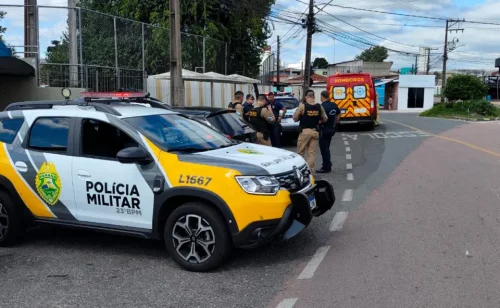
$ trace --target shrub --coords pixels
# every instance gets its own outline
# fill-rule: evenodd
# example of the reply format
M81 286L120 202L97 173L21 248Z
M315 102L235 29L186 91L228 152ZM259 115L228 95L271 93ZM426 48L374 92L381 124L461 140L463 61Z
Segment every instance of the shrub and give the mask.
M419 115L430 117L448 117L459 116L470 117L474 116L493 117L500 117L500 109L491 103L485 100L472 100L470 101L464 101L453 103L442 104L438 104L434 105L432 109L424 111Z
M444 90L444 94L447 99L451 101L462 100L466 101L469 100L478 100L483 98L487 95L488 91L488 87L482 83L480 79L474 76L466 75L456 75L447 79L446 85Z

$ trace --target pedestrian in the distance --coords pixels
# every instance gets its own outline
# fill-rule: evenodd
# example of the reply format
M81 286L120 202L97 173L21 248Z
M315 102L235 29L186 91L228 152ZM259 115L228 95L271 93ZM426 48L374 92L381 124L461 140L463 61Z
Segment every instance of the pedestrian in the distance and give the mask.
M392 105L393 101L392 96L393 95L389 96L388 103L389 110L392 110Z
M269 146L272 146L270 138L270 133L273 125L275 121L275 118L270 105L268 105L266 99L265 95L260 94L254 107L249 111L249 115L250 123L257 132L256 143Z
M322 166L320 170L317 170L317 173L327 173L331 172L331 168L332 166L330 148L332 138L335 134L335 126L339 119L341 114L337 104L329 99L329 91L322 91L320 99L322 103L321 104L327 115L328 119L326 122L321 125L321 128L319 141L319 145L322 157Z
M276 120L273 126L271 134L271 138L272 146L275 147L280 147L281 132L282 128L280 123L281 123L282 118L285 116L286 112L286 107L278 101L275 100L275 96L274 92L269 92L268 95L268 100L272 108L273 113Z
M300 122L300 132L297 143L297 153L305 159L312 173L315 174L315 162L316 148L318 144L320 125L327 122L328 118L324 109L321 104L315 102L315 94L313 90L308 90L305 94L305 103L299 105L293 116L295 122ZM306 156L306 151L307 153L307 159Z

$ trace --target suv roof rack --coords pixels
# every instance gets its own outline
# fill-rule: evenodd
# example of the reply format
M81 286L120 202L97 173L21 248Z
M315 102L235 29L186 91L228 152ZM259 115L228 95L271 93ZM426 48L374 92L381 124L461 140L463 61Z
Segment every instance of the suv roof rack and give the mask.
M86 106L88 105L94 107L98 111L107 113L118 116L122 115L114 109L109 106L105 104L93 102L89 103L91 104L81 102L73 101L28 101L26 102L22 102L12 103L7 106L4 111L24 110L43 109L51 109L55 106Z

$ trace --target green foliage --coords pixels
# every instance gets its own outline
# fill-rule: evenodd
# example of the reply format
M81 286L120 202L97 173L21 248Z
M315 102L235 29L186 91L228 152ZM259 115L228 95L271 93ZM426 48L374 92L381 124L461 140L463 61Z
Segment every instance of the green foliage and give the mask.
M388 58L388 51L385 47L381 46L373 46L375 47L371 47L368 49L364 50L361 54L356 56L355 59L358 60L362 60L368 62L382 62L386 59Z
M312 66L315 68L321 69L325 69L327 68L329 63L328 62L325 58L315 58Z
M2 34L7 30L6 27L2 27L0 24L0 40L3 41L3 37ZM7 13L3 11L0 11L0 20L2 20L5 16Z
M491 103L485 100L472 100L470 101L464 101L455 103L439 104L434 105L432 109L422 112L419 116L431 117L452 118L457 117L468 118L475 119L473 118L494 117L500 117L500 109Z
M484 98L488 92L488 87L478 78L474 76L468 75L456 75L447 79L445 88L444 93L445 97L450 101L463 100L476 100Z

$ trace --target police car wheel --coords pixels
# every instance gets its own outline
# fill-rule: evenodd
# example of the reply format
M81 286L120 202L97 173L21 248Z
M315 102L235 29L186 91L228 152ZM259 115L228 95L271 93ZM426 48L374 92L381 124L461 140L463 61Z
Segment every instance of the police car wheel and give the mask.
M164 236L165 241L168 252L175 262L185 269L190 271L201 272L212 270L222 265L228 258L232 247L228 231L225 222L215 210L202 203L192 202L183 205L176 209L168 218L165 225Z
M13 245L18 242L23 230L22 225L21 218L15 208L8 194L4 192L0 191L0 247L5 247Z

